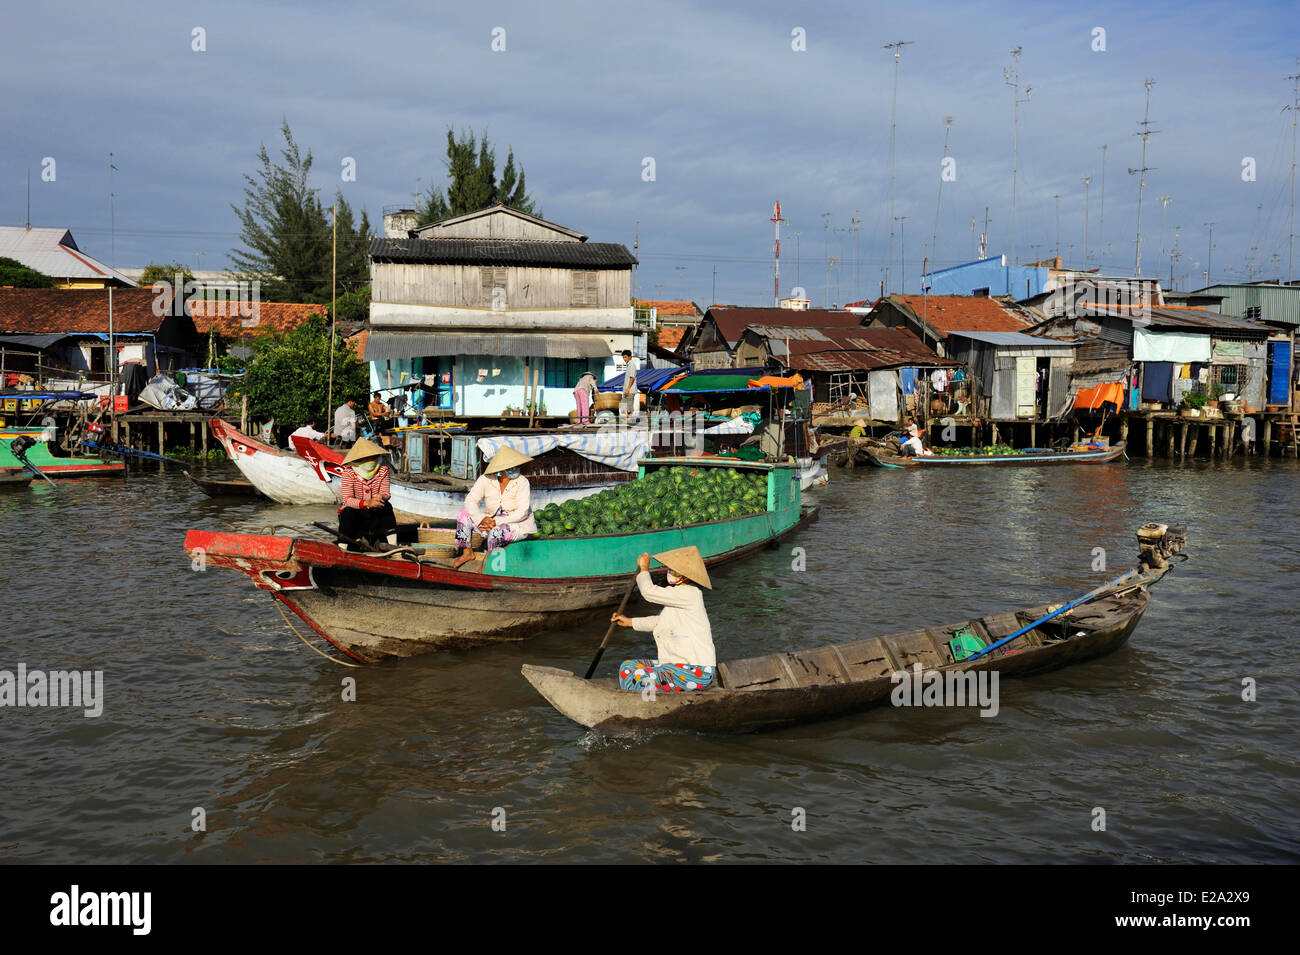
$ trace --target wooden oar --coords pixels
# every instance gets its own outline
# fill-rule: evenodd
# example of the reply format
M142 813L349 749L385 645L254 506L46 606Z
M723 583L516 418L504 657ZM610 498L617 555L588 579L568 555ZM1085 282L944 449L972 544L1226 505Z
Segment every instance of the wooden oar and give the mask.
M617 623L612 619L603 640L584 678L591 679L606 648ZM631 595L636 585L636 577L634 576L615 614L622 614Z
M965 663L971 662L1059 615L1073 608L1098 597L1107 591L1116 588L1130 578L1139 574L1141 570L1134 568L1112 581L1062 606L1056 610L1027 625L966 658Z

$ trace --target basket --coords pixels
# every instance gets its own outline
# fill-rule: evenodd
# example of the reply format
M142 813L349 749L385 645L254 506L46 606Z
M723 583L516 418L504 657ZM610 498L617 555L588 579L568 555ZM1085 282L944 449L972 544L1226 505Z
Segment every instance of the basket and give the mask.
M417 541L422 544L440 546L455 549L455 530L451 528L432 527L425 523L421 523L417 529ZM483 543L483 536L476 531L471 536L471 548L480 548Z
M616 392L604 392L596 394L593 406L593 410L618 410L620 406L621 394Z

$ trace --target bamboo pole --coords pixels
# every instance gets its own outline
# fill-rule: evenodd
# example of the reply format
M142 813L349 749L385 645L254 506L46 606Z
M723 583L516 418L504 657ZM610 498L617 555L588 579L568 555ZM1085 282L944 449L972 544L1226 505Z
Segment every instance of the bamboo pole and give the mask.
M330 357L326 415L327 419L333 415L332 387L333 383L336 322L336 276L337 254L337 201L332 207L332 261L331 284L330 335Z

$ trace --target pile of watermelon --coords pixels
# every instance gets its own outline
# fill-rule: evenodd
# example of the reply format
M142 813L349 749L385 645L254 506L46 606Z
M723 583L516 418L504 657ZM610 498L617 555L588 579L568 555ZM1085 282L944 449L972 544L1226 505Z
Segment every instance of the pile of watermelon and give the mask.
M756 473L727 468L695 468L688 466L674 466L649 472L644 479L626 483L586 498L548 505L534 514L540 538L572 537L628 533L701 523L765 512L767 504L767 473Z

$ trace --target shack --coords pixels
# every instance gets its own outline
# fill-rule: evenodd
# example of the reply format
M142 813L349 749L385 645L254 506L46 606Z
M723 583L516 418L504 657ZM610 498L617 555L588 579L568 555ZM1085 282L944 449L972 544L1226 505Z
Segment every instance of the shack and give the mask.
M1069 406L1068 370L1074 359L1074 343L1009 331L953 331L948 334L947 349L949 355L969 368L973 379L974 415L1000 421L1053 419L1063 414Z

